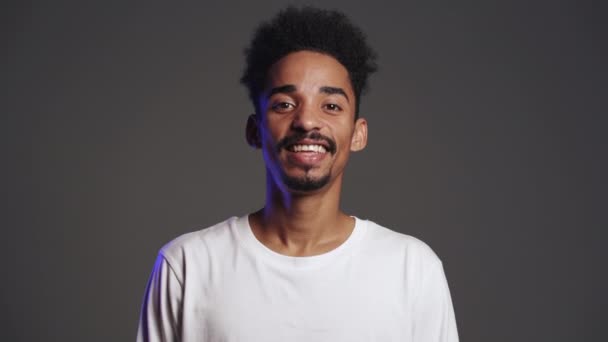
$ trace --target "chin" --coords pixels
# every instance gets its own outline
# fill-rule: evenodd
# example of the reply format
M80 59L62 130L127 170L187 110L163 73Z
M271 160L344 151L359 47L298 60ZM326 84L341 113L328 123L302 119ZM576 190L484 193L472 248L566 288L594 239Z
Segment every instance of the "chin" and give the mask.
M300 177L292 177L285 175L281 178L287 189L298 192L311 192L316 191L323 188L329 183L330 179L330 175L328 174L321 177L317 177L313 178L308 176Z

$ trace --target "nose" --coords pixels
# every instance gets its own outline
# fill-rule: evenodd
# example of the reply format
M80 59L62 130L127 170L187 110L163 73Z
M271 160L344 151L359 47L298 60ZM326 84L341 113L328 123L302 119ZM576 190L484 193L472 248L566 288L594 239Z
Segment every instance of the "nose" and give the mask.
M321 127L320 112L313 107L309 105L303 105L295 111L291 125L291 129L302 131L306 131L319 130Z

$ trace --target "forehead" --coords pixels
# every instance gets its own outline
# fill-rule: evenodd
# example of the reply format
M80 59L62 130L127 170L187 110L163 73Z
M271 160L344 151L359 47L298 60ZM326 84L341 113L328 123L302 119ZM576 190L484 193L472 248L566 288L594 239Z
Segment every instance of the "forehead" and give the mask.
M353 93L352 87L347 69L337 60L333 57L322 53L311 51L298 51L286 55L273 64L269 70L267 80L265 87L266 90L277 86L288 85L293 85L299 90L314 89L325 86L330 86L343 88L349 94Z

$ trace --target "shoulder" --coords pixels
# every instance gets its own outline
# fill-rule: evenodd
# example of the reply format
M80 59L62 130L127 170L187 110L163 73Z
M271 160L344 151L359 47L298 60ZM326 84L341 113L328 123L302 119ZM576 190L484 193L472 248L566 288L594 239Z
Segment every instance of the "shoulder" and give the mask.
M220 241L229 237L230 233L230 227L235 223L238 218L236 217L232 217L214 225L190 232L184 234L179 236L163 246L160 250L161 254L168 256L174 256L186 250L203 248L209 241Z
M205 262L211 260L218 251L226 253L231 248L225 248L235 244L234 229L239 217L231 217L226 220L209 227L204 228L184 234L174 239L162 247L159 252L159 256L163 258L175 272L179 278L183 278L187 266L194 266Z
M387 255L388 257L399 259L406 262L408 266L416 268L441 267L441 260L434 251L428 244L417 238L388 228L369 220L361 220L366 224L366 229L364 245L366 249Z

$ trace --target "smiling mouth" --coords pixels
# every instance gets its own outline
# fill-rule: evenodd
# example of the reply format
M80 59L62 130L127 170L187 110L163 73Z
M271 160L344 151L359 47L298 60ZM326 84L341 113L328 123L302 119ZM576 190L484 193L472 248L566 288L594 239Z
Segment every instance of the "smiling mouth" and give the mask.
M327 153L327 149L323 145L309 144L296 144L288 146L287 145L287 150L291 152L309 152L323 154Z
M325 136L316 131L311 132L298 132L289 136L287 136L279 141L276 146L276 151L285 150L289 152L307 154L324 154L329 153L333 155L336 153L336 144L333 139Z

